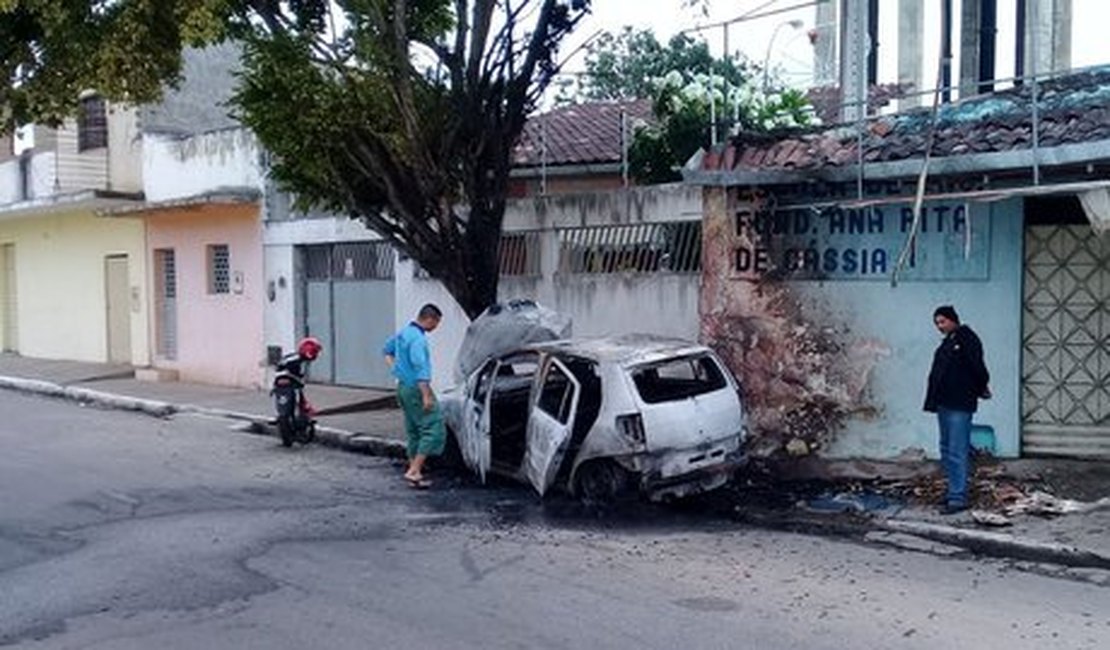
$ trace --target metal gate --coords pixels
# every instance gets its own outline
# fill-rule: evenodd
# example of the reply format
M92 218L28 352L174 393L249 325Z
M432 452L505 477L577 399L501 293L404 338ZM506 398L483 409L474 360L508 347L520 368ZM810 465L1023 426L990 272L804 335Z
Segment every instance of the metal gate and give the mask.
M177 356L176 279L176 262L174 249L158 249L154 251L156 296L155 302L156 336L155 347L157 356L167 360L174 360Z
M1022 386L1023 453L1034 455L1054 455L1076 457L1110 457L1110 305L1110 242L1094 233L1088 224L1027 225L1025 237Z
M392 335L395 323L394 250L385 242L359 242L308 246L301 247L304 276L305 307L302 331L319 338L325 347L325 353L311 368L311 380L344 385L371 387L388 387L392 385L391 377L380 355L380 350L386 338Z

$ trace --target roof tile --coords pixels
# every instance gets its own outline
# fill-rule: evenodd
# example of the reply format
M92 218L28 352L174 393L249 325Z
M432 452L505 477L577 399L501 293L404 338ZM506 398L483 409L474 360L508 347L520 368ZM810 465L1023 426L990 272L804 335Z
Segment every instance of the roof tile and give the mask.
M592 102L565 106L534 116L529 119L513 152L513 165L519 167L533 167L545 164L552 166L578 164L620 162L624 153L621 135L621 115L623 110L628 124L628 136L631 137L636 121L653 121L650 100L632 100L622 102Z
M996 152L1028 148L1032 141L1031 84L977 97L953 104L943 105L939 114L933 152L936 157ZM796 169L801 170L853 164L858 160L858 132L853 124L772 140L742 133L727 146L728 155L706 158L703 164L707 169L748 170ZM1046 146L1110 138L1110 66L1058 78L1039 84L1042 91L1039 103L1039 140ZM883 117L869 123L862 136L865 161L894 161L923 157L931 118L928 108Z

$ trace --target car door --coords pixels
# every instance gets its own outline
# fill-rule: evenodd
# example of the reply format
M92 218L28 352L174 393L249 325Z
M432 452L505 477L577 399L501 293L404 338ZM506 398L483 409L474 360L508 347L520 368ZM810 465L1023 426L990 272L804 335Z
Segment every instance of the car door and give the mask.
M551 487L563 458L571 433L581 393L581 387L578 381L565 365L558 358L550 357L544 365L542 374L535 391L527 425L527 448L525 456L525 470L527 478L541 496Z
M491 456L490 433L490 404L493 382L498 364L498 360L494 359L487 362L479 371L474 374L467 388L463 418L464 440L460 440L460 448L464 461L469 468L479 474L480 479L484 482L490 467Z

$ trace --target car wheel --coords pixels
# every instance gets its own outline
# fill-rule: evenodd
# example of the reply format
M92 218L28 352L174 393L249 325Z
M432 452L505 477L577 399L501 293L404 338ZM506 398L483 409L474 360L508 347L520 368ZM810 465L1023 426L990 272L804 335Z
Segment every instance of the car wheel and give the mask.
M575 477L575 494L587 505L609 504L626 497L631 493L631 479L629 472L612 460L604 459L596 459L584 463L577 471Z
M446 427L446 437L443 454L438 458L440 465L448 468L459 469L464 467L464 461L457 437L454 431L451 427Z

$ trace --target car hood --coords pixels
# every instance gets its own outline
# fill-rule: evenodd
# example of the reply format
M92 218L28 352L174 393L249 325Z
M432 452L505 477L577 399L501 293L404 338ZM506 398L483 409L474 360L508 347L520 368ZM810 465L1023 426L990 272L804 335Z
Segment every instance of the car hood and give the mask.
M530 300L515 300L504 303L498 303L488 308L468 326L464 339L459 349L457 364L455 371L455 383L460 384L488 359L500 356L518 348L531 344L569 338L572 334L572 319L567 315L544 307Z

